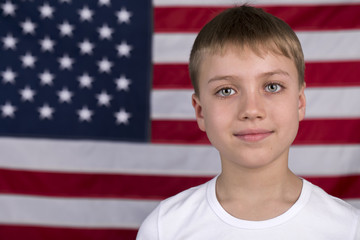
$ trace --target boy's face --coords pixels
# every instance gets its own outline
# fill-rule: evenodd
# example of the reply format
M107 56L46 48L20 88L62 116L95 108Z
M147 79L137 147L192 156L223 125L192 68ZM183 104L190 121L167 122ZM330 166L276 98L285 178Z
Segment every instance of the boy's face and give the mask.
M223 164L237 165L246 168L257 168L266 165L279 159L287 160L289 148L297 134L299 122L304 118L306 105L304 91L304 87L299 88L297 69L292 60L284 56L273 54L269 52L260 57L248 49L241 50L229 47L223 55L204 55L199 71L199 97L193 95L193 104L200 129L206 132L211 143L217 148L220 153Z

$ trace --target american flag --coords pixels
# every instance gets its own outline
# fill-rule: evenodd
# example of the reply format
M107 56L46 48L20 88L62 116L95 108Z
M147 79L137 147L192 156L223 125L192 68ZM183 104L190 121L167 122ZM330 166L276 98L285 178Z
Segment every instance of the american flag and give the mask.
M222 10L243 2L232 0L153 0L124 1L106 0L81 1L69 0L26 1L0 0L0 239L135 239L137 230L143 220L161 200L189 187L203 183L220 172L219 154L210 145L205 135L197 127L191 104L192 91L187 69L189 53L196 34L205 23ZM360 1L324 0L263 0L250 2L285 20L296 31L303 46L306 61L307 103L307 118L300 125L300 131L291 150L289 166L294 172L325 189L329 193L344 199L360 209L360 77Z

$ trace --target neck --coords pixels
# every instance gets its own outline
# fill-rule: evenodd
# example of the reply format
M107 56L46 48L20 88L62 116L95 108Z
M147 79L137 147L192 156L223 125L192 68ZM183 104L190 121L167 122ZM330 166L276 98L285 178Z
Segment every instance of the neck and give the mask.
M217 185L220 193L224 193L229 196L238 197L242 196L244 197L248 196L248 197L252 198L257 195L262 196L269 196L277 194L281 191L285 190L290 187L294 184L298 184L301 180L296 176L287 168L279 172L274 173L270 172L264 172L264 170L255 169L244 171L237 171L233 169L230 173L223 171L218 178Z
M287 165L280 162L260 168L251 169L243 168L239 168L232 166L223 165L223 170L217 180L216 189L218 199L221 205L231 214L242 219L257 220L262 220L277 216L284 212L294 204L300 195L302 186L302 181L294 174L290 170ZM252 212L248 212L248 209L252 209ZM273 210L274 207L279 209Z
M292 173L288 167L288 154L286 153L277 159L261 166L255 167L244 167L234 161L229 161L222 158L222 172L218 179L218 186L229 193L234 192L234 194L238 193L242 191L246 191L247 195L254 193L254 194L258 193L262 194L268 191L273 191L277 188L281 188L300 180L296 175Z

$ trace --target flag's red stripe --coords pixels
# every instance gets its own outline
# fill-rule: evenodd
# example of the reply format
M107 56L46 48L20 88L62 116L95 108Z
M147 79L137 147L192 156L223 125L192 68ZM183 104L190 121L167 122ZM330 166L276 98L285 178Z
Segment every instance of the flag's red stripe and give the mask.
M318 62L306 63L305 79L308 87L326 87L349 86L360 86L360 61L347 61L345 62ZM179 63L180 64L154 64L153 69L153 89L191 89L192 87L188 71L188 65Z
M198 177L179 176L175 177L146 175L114 174L88 173L65 173L38 171L18 170L0 169L0 193L7 194L18 194L35 195L55 197L70 197L93 198L115 198L138 199L161 199L174 195L183 190L202 183L210 179L210 177Z
M293 144L360 144L360 119L315 119L313 120L305 120L301 122L299 132ZM151 141L154 143L188 144L209 144L206 134L198 128L196 121L188 120L152 120L152 137Z
M305 70L305 80L308 87L335 87L356 86L360 86L360 61L342 61L338 62L316 62L306 63Z
M150 199L160 200L172 196L181 191L201 184L211 179L214 176L178 176L148 175L100 174L43 172L37 171L11 170L0 169L0 174L1 178L0 185L0 193L11 194L46 196L51 197L101 198ZM308 180L314 183L333 195L342 198L360 198L360 175L352 176L309 177Z
M188 64L184 64L178 63L180 64L153 64L153 89L191 89L192 87L191 81L189 75L188 68Z
M339 176L335 177L333 176L315 177L311 177L305 178L314 184L321 187L323 189L330 194L337 197L345 199L360 198L360 175L354 175L350 176Z
M300 128L297 136L293 144L360 144L360 119L315 119L313 120L307 120L300 122Z
M96 240L100 239L115 240L133 240L136 238L137 230L131 229L105 229L83 228L63 228L35 226L13 225L8 225L0 224L0 233L1 239L9 239L18 240L22 239L31 240L47 239L56 240Z
M205 133L200 130L197 125L196 121L190 120L152 120L151 127L151 142L154 143L177 144L210 144L210 143Z
M284 20L296 31L311 30L334 30L355 29L360 28L360 19L359 15L360 9L360 4L341 4L337 5L322 5L312 6L308 5L276 6L264 6L263 8L268 12ZM155 32L159 33L168 32L197 32L211 19L220 12L226 9L226 7L156 7L154 11L154 16Z

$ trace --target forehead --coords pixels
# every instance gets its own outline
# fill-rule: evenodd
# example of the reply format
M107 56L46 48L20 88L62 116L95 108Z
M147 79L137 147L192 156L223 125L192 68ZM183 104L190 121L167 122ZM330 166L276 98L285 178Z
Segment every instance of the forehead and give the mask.
M258 75L267 76L274 75L271 73L278 73L290 75L297 78L297 72L295 64L293 60L281 54L265 49L258 49L255 52L253 49L245 47L243 48L229 46L218 51L204 51L203 53L201 62L199 68L199 80L212 78L216 76L220 76L233 75L241 77L246 77Z
M261 43L257 42L245 43L231 42L226 42L222 44L218 43L215 43L208 46L199 51L199 55L224 55L230 52L236 53L240 55L244 54L251 52L255 54L260 57L262 57L270 53L277 55L285 56L291 59L288 52L283 49L281 50L275 42L270 40L265 40Z

